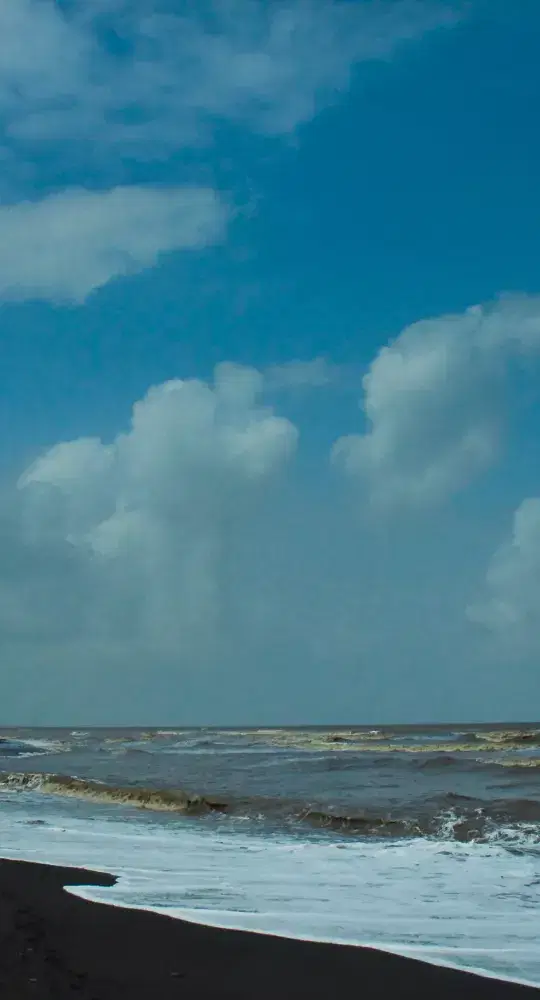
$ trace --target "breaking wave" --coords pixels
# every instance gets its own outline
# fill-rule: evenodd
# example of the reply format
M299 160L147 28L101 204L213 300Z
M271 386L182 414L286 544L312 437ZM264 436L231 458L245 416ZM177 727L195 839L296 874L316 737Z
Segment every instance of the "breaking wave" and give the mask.
M0 737L0 757L26 757L31 756L55 754L62 751L63 747L58 741L42 739L19 739L7 737Z
M448 795L448 804L438 803L438 808L419 810L416 815L399 817L370 815L360 816L351 816L312 810L307 811L302 817L317 827L345 834L355 834L362 837L395 838L425 837L466 843L479 842L492 842L504 830L507 841L513 829L516 835L522 835L526 828L528 842L540 843L540 804L532 799L509 803L503 802L486 804L482 806L463 801L454 807L449 802L467 797Z
M77 730L36 733L38 740L27 729L0 736L0 756L16 756L23 753L53 753L88 748L117 755L144 750L150 754L207 752L212 750L222 753L254 752L258 750L287 751L344 758L351 754L376 755L378 760L387 755L395 760L438 755L441 763L451 763L450 757L464 759L480 752L493 758L509 753L528 754L533 759L540 754L540 727L536 724L515 724L505 728L461 727L401 727L372 729L342 728L313 730L268 728L234 730L166 728L151 730L102 731Z
M3 772L0 776L0 789L22 792L35 792L145 810L201 816L215 813L250 820L276 820L291 827L309 826L317 830L364 838L392 839L422 837L468 842L484 842L493 840L501 830L514 830L518 834L527 828L528 841L540 845L540 801L526 798L485 801L454 793L423 801L382 814L368 810L351 813L278 798L247 797L226 799L184 790L114 785L69 775L45 773Z
M182 790L153 789L134 786L114 786L69 775L25 772L0 774L0 787L20 791L36 791L60 796L78 798L99 802L134 806L139 808L165 812L177 812L195 814L226 810L226 806L212 798L189 793Z
M540 758L520 758L510 759L506 758L493 761L497 765L505 767L510 767L533 768L540 767Z
M495 730L449 730L442 733L414 732L410 733L379 729L360 731L355 729L327 731L264 729L248 731L224 731L222 735L228 738L237 737L247 738L250 743L276 748L322 752L334 751L373 754L461 754L481 751L489 753L500 751L522 750L528 747L540 749L540 728L530 728ZM206 742L213 744L218 732L206 735ZM143 738L150 741L153 734L145 733ZM160 735L173 735L162 731ZM178 744L180 750L183 744Z
M540 747L540 729L517 729L486 731L481 731L474 734L476 740L493 744L507 746L516 746L520 747L524 744L538 744Z

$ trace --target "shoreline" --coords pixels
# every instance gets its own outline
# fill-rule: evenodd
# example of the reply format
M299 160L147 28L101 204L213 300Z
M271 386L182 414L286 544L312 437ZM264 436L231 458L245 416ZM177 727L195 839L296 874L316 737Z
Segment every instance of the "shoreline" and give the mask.
M478 1000L514 1000L537 997L539 989L365 947L321 943L211 927L147 911L88 901L63 890L64 886L91 885L112 886L116 877L83 869L55 867L34 862L0 859L0 998L7 1000L66 1000L77 996L81 1000L164 1000L187 998L227 998L239 1000L353 996L453 1000L456 996Z

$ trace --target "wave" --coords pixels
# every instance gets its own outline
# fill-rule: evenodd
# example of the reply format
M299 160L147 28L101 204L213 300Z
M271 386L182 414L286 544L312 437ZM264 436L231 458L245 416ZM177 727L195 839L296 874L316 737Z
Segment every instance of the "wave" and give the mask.
M445 754L482 752L498 752L502 749L507 750L523 750L524 742L516 740L504 742L500 741L496 742L486 741L481 743L472 739L468 742L456 743L438 743L432 742L408 744L388 743L372 744L368 745L355 743L351 740L345 744L339 742L339 749L346 749L361 753L379 754L398 753L415 755L416 754ZM318 747L326 749L331 748L332 744L328 742Z
M503 833L508 840L511 831L518 835L526 829L528 840L540 845L540 802L533 800L519 800L504 802L486 803L480 806L472 799L450 793L446 798L446 803L438 802L434 809L421 809L414 815L399 817L371 815L341 815L337 813L312 810L307 810L301 818L320 828L346 834L356 834L363 837L394 838L420 837L465 843L478 842L491 842Z
M134 786L116 786L68 775L30 772L13 772L0 774L0 787L20 791L37 791L67 797L72 797L106 803L113 803L157 811L178 812L196 814L225 810L228 806L212 798L179 790L156 789Z
M163 729L111 733L99 739L100 750L118 753L144 748L149 752L170 752L181 753L192 748L205 747L223 752L247 752L250 748L257 747L270 751L291 750L316 754L326 754L338 757L348 754L391 755L395 757L402 755L464 755L481 752L491 754L509 751L540 750L540 727L514 728L500 730L479 729L466 731L450 728L434 732L418 730L409 732L397 729L375 729L295 730L263 728L255 730ZM85 739L96 740L91 731L73 730L65 740L27 740L22 736L20 742L39 744L54 751L78 748Z
M48 740L40 740L28 739L22 740L5 737L0 737L0 757L25 757L39 755L55 754L61 752L64 748L58 741Z
M540 758L524 758L518 759L501 759L492 761L492 763L505 767L510 767L533 768L540 767Z
M66 744L60 740L48 739L38 739L30 738L20 742L21 748L33 750L36 752L54 754L63 752L66 748Z
M425 837L466 842L490 840L502 828L530 826L536 841L540 844L540 801L533 799L502 799L487 801L453 793L410 804L394 811L382 814L367 810L351 812L283 799L253 797L221 799L185 790L113 785L69 775L33 772L0 772L0 788L21 792L28 791L159 812L169 812L197 816L214 813L256 821L276 820L282 825L295 828L301 825L345 835L354 835L365 838L400 838Z
M476 740L492 744L516 747L520 747L524 744L536 744L540 745L540 729L536 728L527 730L519 729L500 730L490 731L480 731L473 734Z
M267 730L228 732L226 736L247 736L252 742L275 748L329 752L349 752L371 754L405 754L409 755L471 753L481 751L491 754L503 750L522 750L528 746L540 746L540 729L526 730L486 731L445 733L439 742L435 735L414 734L408 742L406 734L379 730L360 732L356 730L318 732L300 731Z
M438 753L436 755L420 762L420 768L429 770L449 767L456 765L461 765L463 762L457 757L452 754Z

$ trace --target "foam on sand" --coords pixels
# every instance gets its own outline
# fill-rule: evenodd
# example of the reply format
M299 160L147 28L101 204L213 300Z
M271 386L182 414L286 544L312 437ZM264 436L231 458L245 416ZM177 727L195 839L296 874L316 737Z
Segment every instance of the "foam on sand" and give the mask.
M181 816L166 828L148 819L80 818L66 814L71 803L63 803L63 813L55 812L53 799L45 812L41 797L37 814L31 792L16 797L13 809L0 810L0 840L3 857L108 871L119 878L114 887L81 887L68 889L83 898L109 904L139 908L211 925L312 940L369 945L432 962L540 986L540 951L535 917L540 905L540 858L536 828L523 826L522 830L500 831L492 843L473 844L423 838L395 842L349 841L329 838L302 840L284 835L269 838L223 829L196 828Z

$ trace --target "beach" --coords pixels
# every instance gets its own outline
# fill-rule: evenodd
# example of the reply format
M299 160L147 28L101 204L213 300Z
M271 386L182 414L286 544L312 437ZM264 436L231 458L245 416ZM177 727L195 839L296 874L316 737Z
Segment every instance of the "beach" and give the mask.
M138 910L87 902L62 890L69 885L110 885L115 881L110 875L24 862L0 861L0 997L9 1000L62 1000L75 997L85 1000L164 1000L175 998L308 998L356 996L364 998L474 998L490 1000L510 1000L539 995L536 989L419 962L371 949L307 942L253 933L217 929Z
M85 730L19 730L4 734L0 743L0 855L22 865L1 864L3 945L0 949L2 996L61 995L128 996L333 996L357 982L400 996L452 992L466 969L468 996L510 995L508 983L540 986L537 914L540 906L540 850L539 725L521 724L513 728L397 727L390 730Z

